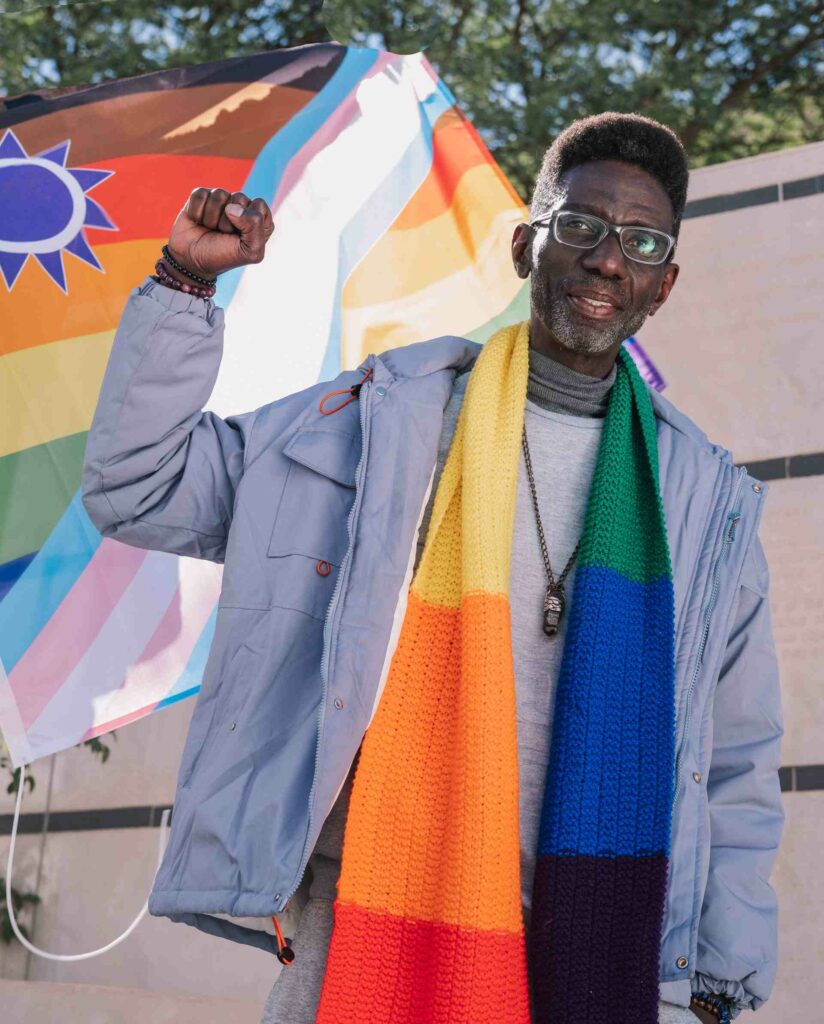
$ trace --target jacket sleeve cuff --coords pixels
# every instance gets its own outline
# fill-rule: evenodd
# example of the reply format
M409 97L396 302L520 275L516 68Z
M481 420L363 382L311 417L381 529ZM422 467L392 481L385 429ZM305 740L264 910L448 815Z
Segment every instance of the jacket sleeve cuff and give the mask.
M730 1009L730 1015L733 1020L745 1009L756 1010L761 1006L764 1000L746 990L740 981L718 980L699 971L690 979L692 993L705 992L727 998Z
M147 275L137 289L137 294L149 296L169 310L176 312L192 312L208 323L212 324L214 312L217 307L212 299L207 299L180 291L160 284L153 279L152 275Z

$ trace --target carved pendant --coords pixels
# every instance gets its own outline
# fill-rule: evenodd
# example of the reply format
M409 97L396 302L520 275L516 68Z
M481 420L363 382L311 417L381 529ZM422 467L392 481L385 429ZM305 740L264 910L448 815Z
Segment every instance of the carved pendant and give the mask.
M552 637L556 635L559 629L560 620L564 610L565 604L563 588L554 583L548 587L546 593L544 601L544 607L543 628L546 635Z

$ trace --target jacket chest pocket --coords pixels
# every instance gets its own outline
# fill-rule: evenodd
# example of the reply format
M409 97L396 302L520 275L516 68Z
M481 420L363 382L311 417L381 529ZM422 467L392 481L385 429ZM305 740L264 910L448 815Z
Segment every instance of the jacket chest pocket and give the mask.
M273 524L267 552L268 557L275 560L272 578L272 604L294 609L318 619L324 619L349 542L347 522L355 497L355 474L360 455L360 437L328 428L300 428L282 450L291 460Z

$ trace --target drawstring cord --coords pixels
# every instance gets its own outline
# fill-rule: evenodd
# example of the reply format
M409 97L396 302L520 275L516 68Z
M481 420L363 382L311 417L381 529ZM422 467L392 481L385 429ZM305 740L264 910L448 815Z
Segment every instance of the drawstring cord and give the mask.
M6 876L6 909L13 932L22 945L31 952L45 959L63 962L70 962L88 959L102 954L115 947L129 936L146 914L148 909L148 898L138 915L121 935L103 947L88 952L76 954L54 954L41 949L30 942L21 931L16 920L12 895L12 879L13 863L25 778L26 764L20 766L20 775L10 840ZM157 871L160 867L167 840L168 821L170 814L169 808L162 811L158 846Z
M16 919L12 894L12 881L13 865L25 779L26 765L22 764L20 770L20 775L11 831L7 865L5 893L7 914L14 934L23 946L31 952L45 959L63 962L72 962L93 958L106 952L123 942L134 930L148 911L148 898L137 916L121 935L103 947L85 953L73 954L57 954L46 951L32 944L21 931ZM284 936L277 916L273 914L272 919L274 924L278 949L277 956L281 963L289 966L295 959L295 955L290 945L291 939ZM156 873L160 867L167 842L168 828L170 813L169 809L164 809L161 816Z
M291 939L284 938L280 924L276 915L272 915L272 919L276 933L276 938L278 946L277 957L281 963L287 966L292 964L295 958L294 952L290 945Z
M319 411L324 415L329 415L338 411L344 407L350 402L358 398L361 389L364 383L372 378L373 370L371 367L368 371L363 371L365 374L363 380L349 388L339 390L329 393L322 398L319 404ZM348 393L351 396L333 409L324 409L324 403L330 398Z

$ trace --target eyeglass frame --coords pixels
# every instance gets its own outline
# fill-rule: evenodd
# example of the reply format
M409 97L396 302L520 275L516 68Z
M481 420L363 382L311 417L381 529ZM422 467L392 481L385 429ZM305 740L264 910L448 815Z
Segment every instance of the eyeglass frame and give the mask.
M644 225L619 225L609 222L598 216L584 211L568 209L563 207L548 214L542 214L527 223L532 227L537 226L551 228L553 238L561 244L576 248L589 250L594 249L610 234L617 235L622 253L626 258L645 266L659 266L665 263L674 252L677 240L674 236L660 229L654 229ZM591 246L582 246L561 240L557 235L556 226L556 217L562 213L576 213L581 216L589 217L603 225L606 229L603 235ZM669 243L669 247L661 260L656 262L641 260L631 255L624 249L622 236L623 230L636 229L649 231L666 237Z

